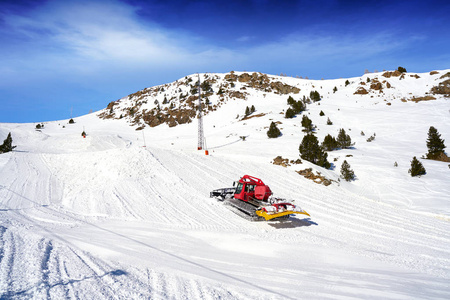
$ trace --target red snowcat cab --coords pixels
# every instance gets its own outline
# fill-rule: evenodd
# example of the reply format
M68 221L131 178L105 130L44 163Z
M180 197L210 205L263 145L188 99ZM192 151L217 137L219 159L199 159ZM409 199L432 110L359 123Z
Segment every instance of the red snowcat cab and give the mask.
M260 179L249 175L244 175L238 182L236 188L224 188L215 190L210 193L210 197L215 197L223 201L224 200L239 211L250 217L251 220L259 220L263 219L268 220L275 219L279 220L288 218L291 214L304 214L309 216L309 214L305 211L284 199L276 198L272 197L272 192L269 187Z

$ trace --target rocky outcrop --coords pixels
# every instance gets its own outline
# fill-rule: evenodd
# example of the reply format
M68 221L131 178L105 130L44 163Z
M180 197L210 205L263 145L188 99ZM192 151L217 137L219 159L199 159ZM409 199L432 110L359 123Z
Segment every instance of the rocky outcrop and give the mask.
M259 73L255 72L251 74L247 73L244 73L238 76L233 71L225 76L225 80L229 82L235 82L246 83L248 87L249 87L266 92L274 92L280 94L297 94L301 91L299 88L283 83L279 81L274 81L266 74Z
M353 93L356 94L363 95L368 94L368 92L365 88L361 87L360 87Z
M415 97L411 98L410 102L411 101L416 102L416 103L422 101L436 100L436 98L432 96L424 96L422 97Z
M396 70L394 71L388 71L382 74L382 76L386 77L387 78L394 77L398 77L402 75L402 73L400 71Z
M450 79L449 79L442 82L437 86L432 87L430 91L432 94L439 95L445 95L446 97L450 97ZM441 78L443 78L442 76Z
M297 173L303 176L308 179L309 179L318 184L322 184L326 186L331 185L332 181L333 180L328 179L319 172L318 171L316 175L312 170L312 168L308 168L303 170L297 171Z
M271 82L270 87L274 90L278 92L280 94L289 94L293 93L294 94L298 94L300 91L300 89L296 87L291 86L278 81L274 82Z
M285 167L291 166L293 164L300 164L303 162L299 159L295 160L290 160L281 156L277 156L277 157L273 159L272 163L275 165L279 165Z
M374 79L371 84L370 89L379 91L381 92L383 87L381 82L377 81L379 80Z

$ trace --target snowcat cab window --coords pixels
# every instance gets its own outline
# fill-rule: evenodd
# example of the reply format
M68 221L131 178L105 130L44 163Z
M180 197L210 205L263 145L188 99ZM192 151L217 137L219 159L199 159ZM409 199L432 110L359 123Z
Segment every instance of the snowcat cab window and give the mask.
M242 190L243 186L243 185L242 183L238 183L237 187L236 188L235 194L240 194Z

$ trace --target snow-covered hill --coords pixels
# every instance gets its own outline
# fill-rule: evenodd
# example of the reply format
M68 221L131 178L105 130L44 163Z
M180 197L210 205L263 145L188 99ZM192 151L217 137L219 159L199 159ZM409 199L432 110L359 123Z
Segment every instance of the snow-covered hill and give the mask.
M436 127L447 145L450 140L450 103L446 93L449 70L418 74L377 73L355 78L330 80L311 80L273 76L257 73L199 74L204 86L204 129L209 155L197 150L197 134L195 84L198 75L187 76L171 84L146 89L109 104L106 110L77 118L72 125L66 120L45 123L42 129L36 131L36 124L0 124L0 139L11 132L16 151L0 155L0 294L2 298L71 298L94 299L104 298L201 299L300 299L372 298L397 299L450 298L450 170L448 163L420 159L428 173L420 178L408 175L412 156L420 157L427 152L426 142L429 126ZM285 222L248 222L208 195L212 189L230 186L244 174L256 175L269 185L276 195L292 199L310 214L311 218L296 216ZM321 142L327 133L336 136L343 127L355 143L354 148L329 152L332 169L326 170L305 161L285 167L270 163L278 156L292 160L299 158L299 145L303 137L300 115L291 119L284 118L289 95L300 101L312 91L319 91L322 100L308 104L305 113L317 127L316 135ZM328 186L316 183L295 172L309 167L334 181ZM358 178L351 182L339 181L340 167L345 158ZM283 135L270 140L266 133L273 120ZM257 111L245 118L245 109L253 105ZM328 117L334 125L326 125Z

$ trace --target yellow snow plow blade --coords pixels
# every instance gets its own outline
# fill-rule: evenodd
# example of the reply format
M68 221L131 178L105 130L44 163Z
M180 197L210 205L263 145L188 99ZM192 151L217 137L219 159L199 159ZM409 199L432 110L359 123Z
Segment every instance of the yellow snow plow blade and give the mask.
M304 214L310 216L306 211L287 211L276 213L267 213L267 212L263 210L259 210L255 213L259 216L264 217L266 221L276 218L288 215L295 214Z

